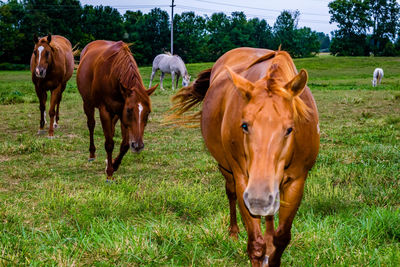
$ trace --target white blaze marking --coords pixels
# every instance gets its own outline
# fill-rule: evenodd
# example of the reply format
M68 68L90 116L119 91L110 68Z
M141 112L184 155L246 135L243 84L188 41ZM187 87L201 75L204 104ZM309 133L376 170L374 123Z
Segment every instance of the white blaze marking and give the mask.
M143 107L141 103L138 104L139 116L139 121L138 123L139 127L139 131L140 129L140 124L141 112L143 111Z
M41 55L41 54L44 49L43 45L42 47L41 45L38 49L39 53L38 65L40 63Z

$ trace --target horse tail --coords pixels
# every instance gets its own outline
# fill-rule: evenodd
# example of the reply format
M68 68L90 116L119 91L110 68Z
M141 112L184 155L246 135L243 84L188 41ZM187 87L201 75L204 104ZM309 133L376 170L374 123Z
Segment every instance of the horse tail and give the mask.
M210 85L211 68L202 71L194 82L188 86L181 88L171 99L173 104L172 108L169 110L173 113L167 117L167 123L175 123L179 125L185 125L188 127L197 127L199 123L201 115L201 110L187 115L183 114L189 111L200 105L204 98Z

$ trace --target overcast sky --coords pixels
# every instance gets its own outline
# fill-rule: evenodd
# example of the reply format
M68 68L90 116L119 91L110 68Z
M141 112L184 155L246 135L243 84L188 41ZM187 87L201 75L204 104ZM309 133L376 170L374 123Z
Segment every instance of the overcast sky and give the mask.
M329 33L336 29L336 25L329 23L330 18L328 4L331 0L240 0L175 0L175 4L174 13L179 13L193 11L198 15L211 14L217 12L224 12L229 15L234 11L242 11L246 14L247 18L257 17L266 20L272 27L278 15L284 10L299 10L301 14L299 22L300 27L306 26L319 32ZM100 5L108 5L117 8L122 14L127 10L140 10L144 13L148 13L152 8L157 7L167 11L170 15L171 9L170 7L172 0L81 0L81 4Z

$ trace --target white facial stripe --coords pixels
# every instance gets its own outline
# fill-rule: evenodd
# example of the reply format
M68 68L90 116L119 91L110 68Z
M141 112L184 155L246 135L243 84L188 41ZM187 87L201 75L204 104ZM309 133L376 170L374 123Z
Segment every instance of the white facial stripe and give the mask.
M139 131L140 129L140 124L141 114L143 110L143 107L141 103L138 104L139 116L139 121L138 126L139 124Z
M38 47L39 54L38 65L40 63L41 55L41 54L44 49L44 48L45 47L42 46Z

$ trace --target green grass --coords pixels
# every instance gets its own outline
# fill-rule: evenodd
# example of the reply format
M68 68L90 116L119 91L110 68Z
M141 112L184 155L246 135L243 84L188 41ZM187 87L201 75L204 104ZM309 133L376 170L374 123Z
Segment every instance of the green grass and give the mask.
M153 110L145 134L145 150L139 155L127 153L116 175L119 184L105 184L104 140L98 114L95 135L97 159L92 163L87 162L89 137L80 97L73 76L64 94L60 114L60 128L55 131L56 139L52 140L36 135L39 124L39 108L29 71L0 71L0 112L2 119L0 132L0 265L22 265L41 266L45 265L146 266L249 266L246 250L247 237L243 224L239 224L241 230L238 241L230 240L227 231L229 218L223 178L218 171L214 159L206 152L199 129L172 128L162 125L163 118L170 105L170 76L166 76L165 91L157 90L152 99ZM296 60L296 66L309 70L310 78L309 83L319 108L321 133L321 148L317 163L309 175L302 204L295 219L292 232L292 241L283 256L282 266L400 266L400 135L400 58L347 58L319 57ZM382 86L373 89L371 85L372 71L378 65L386 71ZM210 67L212 63L187 65L193 78L200 70ZM151 67L142 67L141 72L147 86ZM121 139L117 129L115 153Z

